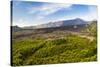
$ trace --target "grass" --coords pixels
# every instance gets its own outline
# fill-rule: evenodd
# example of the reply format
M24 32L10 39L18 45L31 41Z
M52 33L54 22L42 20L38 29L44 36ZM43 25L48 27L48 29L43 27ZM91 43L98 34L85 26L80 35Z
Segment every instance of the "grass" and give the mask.
M65 36L57 38L46 39L42 37L42 34L41 37L35 38L28 37L28 36L25 38L18 39L18 38L13 40L12 47L13 48L12 51L12 59L13 57L12 62L13 66L26 65L30 65L45 64L49 64L62 63L66 63L81 62L85 62L96 61L97 59L97 48L96 39L95 39L92 41L88 40L90 39L79 37L78 35L68 34L70 35L66 34L68 35L65 34ZM48 34L52 36L52 34ZM56 34L55 36L57 36Z

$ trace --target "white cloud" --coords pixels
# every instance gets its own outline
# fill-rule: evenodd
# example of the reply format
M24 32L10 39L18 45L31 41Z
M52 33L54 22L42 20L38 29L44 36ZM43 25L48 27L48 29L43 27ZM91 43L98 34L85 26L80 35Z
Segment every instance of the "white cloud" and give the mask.
M46 17L46 16L56 12L63 8L70 9L70 7L73 5L69 4L46 4L42 5L38 7L33 7L29 10L29 14L36 14L37 12L39 13L35 16L39 19L42 19Z
M27 20L20 18L22 19L19 19L15 21L15 19L12 23L12 26L16 26L16 25L20 27L29 26L35 26L41 24L41 21L36 20L32 21Z
M23 19L18 19L20 20L15 21L14 20L12 25L15 26L16 25L21 27L26 26L31 26L32 24Z

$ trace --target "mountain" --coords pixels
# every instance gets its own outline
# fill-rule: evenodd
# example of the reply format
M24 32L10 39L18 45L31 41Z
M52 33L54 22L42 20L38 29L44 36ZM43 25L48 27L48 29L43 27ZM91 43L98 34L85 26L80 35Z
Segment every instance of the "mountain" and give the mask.
M87 22L81 19L77 18L76 19L66 20L53 22L48 23L39 25L34 28L45 28L56 27L69 26L84 25L89 24Z
M24 29L36 29L36 26L26 26L24 27L22 28Z
M14 32L21 31L23 29L17 26L11 26L11 30Z

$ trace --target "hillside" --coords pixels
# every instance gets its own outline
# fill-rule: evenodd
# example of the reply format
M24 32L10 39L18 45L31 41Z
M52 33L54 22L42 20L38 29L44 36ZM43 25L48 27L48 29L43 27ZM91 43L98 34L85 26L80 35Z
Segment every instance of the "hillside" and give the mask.
M47 28L33 29L25 29L21 31L13 32L12 45L12 65L16 66L25 65L31 65L48 64L65 63L82 62L86 62L97 61L97 41L96 36L92 35L90 35L91 32L95 34L97 34L96 29L96 25L94 22L85 27L83 27L79 25L81 27L75 28L74 28L70 26L68 30L68 26L62 27ZM86 30L89 29L89 31ZM79 31L74 31L77 30ZM81 31L82 29L82 33Z
M21 31L23 29L17 26L11 26L12 33L13 32Z
M89 35L96 36L97 36L97 21L92 21L88 26L87 28L82 31L85 32L89 33Z
M78 25L83 26L84 26L88 24L88 22L83 20L79 18L75 18L77 19L64 20L60 21L50 22L47 23L34 26L27 26L22 28L27 29L33 29L46 28L59 27L72 26L78 26L76 25L80 26Z

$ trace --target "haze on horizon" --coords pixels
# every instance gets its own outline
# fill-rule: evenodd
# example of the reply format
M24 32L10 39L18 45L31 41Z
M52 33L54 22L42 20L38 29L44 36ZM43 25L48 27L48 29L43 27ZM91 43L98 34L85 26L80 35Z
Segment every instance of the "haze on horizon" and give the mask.
M88 5L72 4L68 4L62 3L64 4L58 3L54 3L38 2L22 1L13 1L10 3L14 5L12 7L11 5L12 11L12 23L13 27L15 25L21 26L19 27L28 26L33 26L43 24L50 22L53 22L62 20L66 20L78 18L88 21L95 20L97 20L97 6L93 5Z

